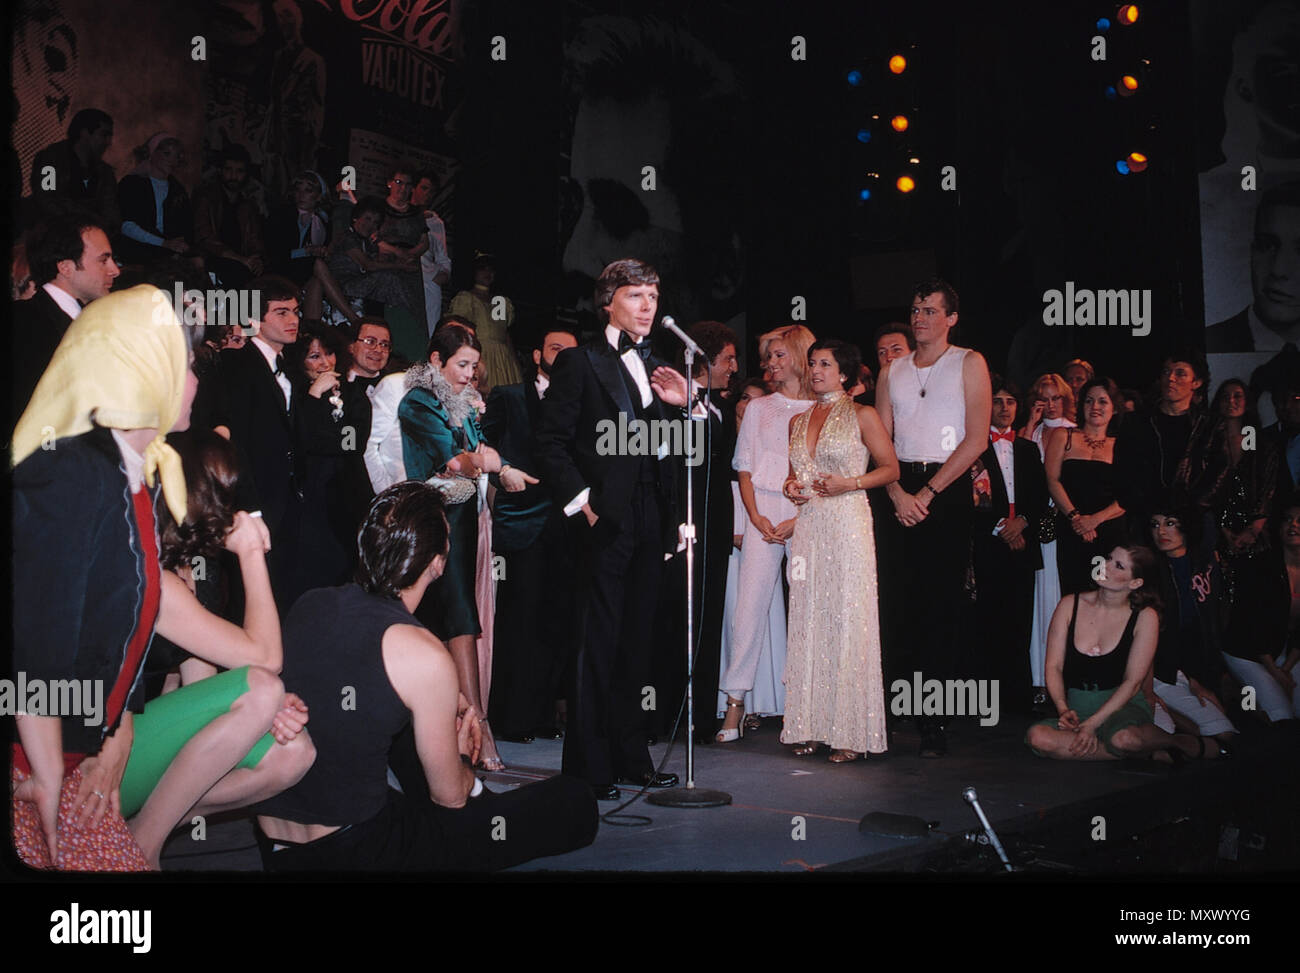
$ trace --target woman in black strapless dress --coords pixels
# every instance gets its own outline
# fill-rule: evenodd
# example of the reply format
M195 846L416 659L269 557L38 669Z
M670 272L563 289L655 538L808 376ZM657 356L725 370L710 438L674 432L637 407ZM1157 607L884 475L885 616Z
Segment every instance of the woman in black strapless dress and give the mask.
M1113 548L1126 542L1123 507L1119 502L1120 472L1113 462L1115 438L1108 429L1115 415L1115 402L1120 401L1118 390L1109 379L1097 378L1085 383L1078 408L1078 429L1060 428L1052 431L1047 443L1045 466L1049 490L1058 507L1057 560L1062 595L1093 589L1099 567Z

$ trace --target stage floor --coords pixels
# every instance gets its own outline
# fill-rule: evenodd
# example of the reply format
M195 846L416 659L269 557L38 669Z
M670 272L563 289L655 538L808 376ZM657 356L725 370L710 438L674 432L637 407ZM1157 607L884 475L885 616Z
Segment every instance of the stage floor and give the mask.
M1015 864L1029 872L1168 872L1209 873L1297 868L1295 829L1279 835L1277 821L1300 821L1300 734L1276 729L1241 735L1231 761L1189 761L1182 769L1112 762L1065 763L1038 759L1021 743L1030 718L1005 716L998 726L985 728L968 719L949 728L950 754L936 761L918 757L919 736L908 724L891 730L891 753L839 766L823 756L797 757L779 743L779 720L770 720L735 744L696 748L696 786L729 792L732 805L705 809L665 808L638 801L601 826L594 844L577 852L528 863L512 872L681 872L798 874L809 871L940 872L996 873L1002 869L992 849L965 836L982 829L962 793L970 785ZM164 850L163 870L258 871L260 867L249 820L236 817L210 823L202 843L180 829ZM500 751L510 770L487 777L493 790L519 786L559 770L563 742L539 741L527 745L503 743ZM912 839L861 833L857 824L868 811L914 816L932 824L926 836ZM679 743L663 768L684 777L685 751ZM651 749L658 762L668 749L662 742ZM600 810L609 815L619 804L607 801Z

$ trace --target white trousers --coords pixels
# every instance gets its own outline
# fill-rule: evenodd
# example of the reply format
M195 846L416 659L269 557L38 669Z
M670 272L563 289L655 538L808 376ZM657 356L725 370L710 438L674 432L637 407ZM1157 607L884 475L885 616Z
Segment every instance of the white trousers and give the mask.
M1033 687L1045 687L1045 667L1046 641L1050 622L1061 597L1056 555L1056 541L1042 545L1043 568L1035 572L1034 609L1030 646L1030 657Z
M767 543L747 516L742 545L729 660L720 677L720 689L738 699L753 689L764 647L770 646L770 663L774 671L783 673L785 665L784 638L780 645L781 659L775 658L775 641L768 636L772 598L781 596L780 579L781 561L791 545L788 540L784 545ZM754 489L757 511L774 525L795 516L796 508L781 492Z
M1155 693L1169 708L1196 723L1200 736L1214 736L1227 732L1237 732L1235 727L1225 713L1212 703L1203 702L1192 692L1189 680L1185 673L1179 670L1174 684L1165 683L1158 678L1153 679Z
M1272 722L1300 717L1300 683L1289 695L1264 666L1256 662L1223 653L1223 660L1234 677L1246 687L1252 687L1255 691L1256 708L1263 710Z

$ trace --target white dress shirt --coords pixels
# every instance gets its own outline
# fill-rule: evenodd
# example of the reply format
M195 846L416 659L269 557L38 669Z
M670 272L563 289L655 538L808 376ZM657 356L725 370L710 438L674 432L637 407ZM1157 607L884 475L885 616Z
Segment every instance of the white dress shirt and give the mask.
M276 359L282 354L277 352L259 336L254 336L251 340L252 344L257 348L267 362L270 369L283 392L285 403L285 411L289 412L292 387L288 377L282 370L277 375L277 364Z
M44 290L69 317L74 320L79 316L82 306L76 299L51 281L42 285Z
M372 487L377 494L391 486L406 479L400 427L397 414L399 406L406 393L404 371L384 376L371 390L372 417L370 434L364 451L363 458Z
M544 399L547 390L550 384L549 376L539 368L534 383L539 399Z
M1006 488L1008 500L1012 506L1015 502L1014 457L1014 442L1003 439L991 443L1001 471ZM1004 432L991 425L990 430L991 434ZM1010 429L1006 431L1011 432L1014 437L1014 431Z

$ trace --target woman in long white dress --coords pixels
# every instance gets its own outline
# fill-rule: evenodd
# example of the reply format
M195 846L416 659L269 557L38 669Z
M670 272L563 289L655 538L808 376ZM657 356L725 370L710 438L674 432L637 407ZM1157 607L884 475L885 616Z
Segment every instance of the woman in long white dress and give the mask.
M1051 619L1061 598L1056 549L1057 543L1054 539L1042 544L1043 567L1035 573L1034 609L1030 647L1030 658L1034 697L1033 702L1036 707L1050 706L1047 696L1045 672L1046 644ZM1029 419L1019 435L1034 442L1045 462L1045 440L1049 430L1063 427L1074 428L1077 424L1067 417L1075 414L1074 392L1069 383L1060 375L1049 373L1039 377L1029 389ZM1043 518L1046 522L1056 524L1056 509L1053 501Z
M781 490L788 471L788 433L790 417L813 406L807 375L807 352L816 339L807 328L797 325L783 329L771 340L767 365L779 390L751 402L739 431L733 467L739 472L739 492L747 517L745 527L728 667L720 675L720 689L727 695L725 720L715 739L720 743L732 742L743 735L744 698L753 689L766 638L770 606L775 591L779 597L781 561L788 550L796 519L795 507ZM772 656L770 664L780 672L785 661Z
M816 752L824 742L832 747L830 762L842 763L887 750L877 579L871 508L865 490L896 481L900 469L890 438L874 408L855 404L845 391L857 378L861 358L857 347L835 339L816 342L809 353L810 382L818 403L791 419L789 475L782 490L800 508L793 538L786 687L786 710L781 742L798 744L794 752L802 757ZM875 459L875 468L867 472L868 460Z

